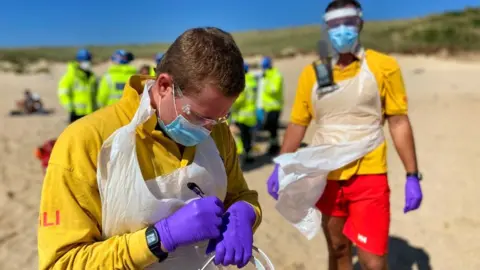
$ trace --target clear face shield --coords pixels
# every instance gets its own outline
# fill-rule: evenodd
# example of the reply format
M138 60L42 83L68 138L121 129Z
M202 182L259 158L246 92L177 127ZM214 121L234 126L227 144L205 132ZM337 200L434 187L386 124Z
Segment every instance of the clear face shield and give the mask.
M344 7L346 8L335 9L327 12L324 16L324 21L322 25L322 40L328 40L335 54L352 53L358 48L358 36L362 20L362 11L354 7Z

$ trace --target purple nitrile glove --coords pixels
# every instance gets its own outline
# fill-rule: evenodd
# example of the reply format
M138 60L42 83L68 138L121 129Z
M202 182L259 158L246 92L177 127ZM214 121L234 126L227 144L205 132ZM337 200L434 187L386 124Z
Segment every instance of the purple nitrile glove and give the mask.
M216 197L212 196L201 198L190 202L166 218L159 221L154 226L158 232L163 245L168 252L173 252L178 246L184 246L211 239L216 239L221 236L222 218L224 211L224 207L222 201Z
M267 186L268 192L275 200L278 200L279 178L278 180L279 171L278 173L279 165L277 164L275 164L275 166L274 170L270 176L267 182Z
M215 240L211 240L207 249L207 254L215 250L215 258L214 263L217 265L221 264L224 266L235 265L239 268L243 268L249 261L252 256L253 242L253 226L256 220L256 214L254 209L251 205L244 201L238 201L230 206L230 208L225 212L223 233L221 237Z
M420 180L415 176L408 176L406 181L405 188L405 202L404 213L406 213L410 211L418 209L420 207L422 200L423 197L421 187L419 182Z

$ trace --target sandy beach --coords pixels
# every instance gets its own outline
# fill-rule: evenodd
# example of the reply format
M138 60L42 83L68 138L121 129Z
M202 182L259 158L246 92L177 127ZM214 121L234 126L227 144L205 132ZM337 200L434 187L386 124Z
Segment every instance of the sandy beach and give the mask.
M398 56L408 90L411 121L414 128L420 167L424 175L424 203L419 211L403 214L404 194L404 169L389 139L389 177L392 193L391 199L392 217L390 251L390 269L480 270L480 257L476 257L480 249L480 199L480 182L476 177L475 171L480 165L480 146L477 141L480 137L480 126L477 115L480 115L480 64L419 56ZM38 209L43 177L43 172L39 161L35 159L34 149L48 139L57 137L67 125L67 115L59 105L56 94L57 82L67 66L60 64L50 66L51 74L21 75L0 73L2 85L0 104L0 165L0 251L0 269L38 269L36 235L38 220ZM265 183L273 168L271 163L262 162L266 158L259 158L259 162L245 172L250 187L258 191L264 212L263 222L255 237L256 244L268 254L278 269L326 269L327 253L324 237L319 236L309 242L279 215L274 208L274 202L267 193ZM287 124L298 78L302 67L314 60L314 56L299 56L294 58L280 60L273 62L285 75L286 104L282 119ZM47 107L55 109L55 113L48 116L8 116L8 112L13 109L15 100L22 98L25 87L41 95ZM95 67L97 74L105 73L108 63ZM311 131L304 141L309 143Z

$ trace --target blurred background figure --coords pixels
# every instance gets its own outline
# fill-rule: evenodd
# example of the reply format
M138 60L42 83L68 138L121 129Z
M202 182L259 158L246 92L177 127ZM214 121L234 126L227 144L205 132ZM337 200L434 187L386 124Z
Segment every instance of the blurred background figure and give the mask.
M142 65L139 70L139 74L144 75L151 75L150 70L151 72L151 67L148 65Z
M60 80L58 87L58 96L61 104L70 115L70 123L71 123L92 112L96 109L95 101L95 97L97 82L95 75L91 70L92 53L85 49L81 49L77 52L75 60L68 63L67 70Z
M235 138L237 147L237 151L240 156L242 163L250 163L254 161L253 157L251 153L254 129L257 121L256 116L256 98L257 82L255 77L249 70L249 65L244 62L245 80L246 80L245 89L236 100L231 109L232 115L232 121L239 132L240 138L236 135Z
M100 82L96 101L99 108L100 107L104 107L112 104L118 101L122 97L123 93L124 86L131 76L137 74L137 68L129 64L134 60L134 55L130 52L123 50L117 50L111 57L112 63L105 75L101 78Z
M259 90L257 94L257 109L256 114L259 121L259 125L263 125L263 128L268 131L270 135L270 139L268 153L271 155L275 155L280 151L278 136L279 121L284 102L283 97L283 76L277 68L273 67L272 60L270 57L264 57L261 62L262 73L259 79Z
M24 98L21 100L17 102L17 111L21 111L25 114L31 114L44 111L43 110L43 103L40 97L37 93L32 93L30 89L25 89L24 94Z
M162 59L164 55L165 54L160 52L155 55L155 66L151 67L150 68L149 75L151 76L155 76L156 74L155 69L158 64L159 64Z

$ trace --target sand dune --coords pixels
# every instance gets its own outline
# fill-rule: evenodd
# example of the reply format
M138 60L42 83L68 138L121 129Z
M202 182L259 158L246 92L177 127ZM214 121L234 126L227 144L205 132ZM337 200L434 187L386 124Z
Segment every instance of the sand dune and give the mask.
M466 269L480 269L480 258L476 256L480 248L480 196L476 195L480 189L480 182L475 171L480 164L480 147L477 141L480 136L480 127L477 115L480 115L480 64L442 60L431 58L398 56L408 89L411 116L416 137L420 166L425 176L423 184L425 198L421 210L403 215L403 195L404 173L401 163L389 141L390 182L392 191L391 269ZM0 152L0 201L0 269L37 269L36 228L38 221L38 207L43 175L40 165L33 155L34 148L48 139L58 136L66 125L67 116L58 104L56 94L57 81L65 69L64 65L51 66L52 74L18 76L11 74L0 74L2 86L2 97L0 101ZM265 182L273 167L271 164L257 164L256 168L245 172L250 186L259 191L264 211L264 221L256 235L256 244L266 251L279 269L326 269L326 247L322 235L308 242L299 233L283 220L275 210L273 201L266 192ZM22 97L22 90L27 87L41 94L47 106L57 109L52 116L8 117L8 111L13 108L14 100ZM292 59L280 60L275 63L285 75L287 103L293 100L297 78L303 66L313 60L313 56L303 56ZM290 109L290 102L283 113L283 120L287 122ZM106 70L107 65L103 65L95 69L100 73ZM310 131L305 141L309 142Z

